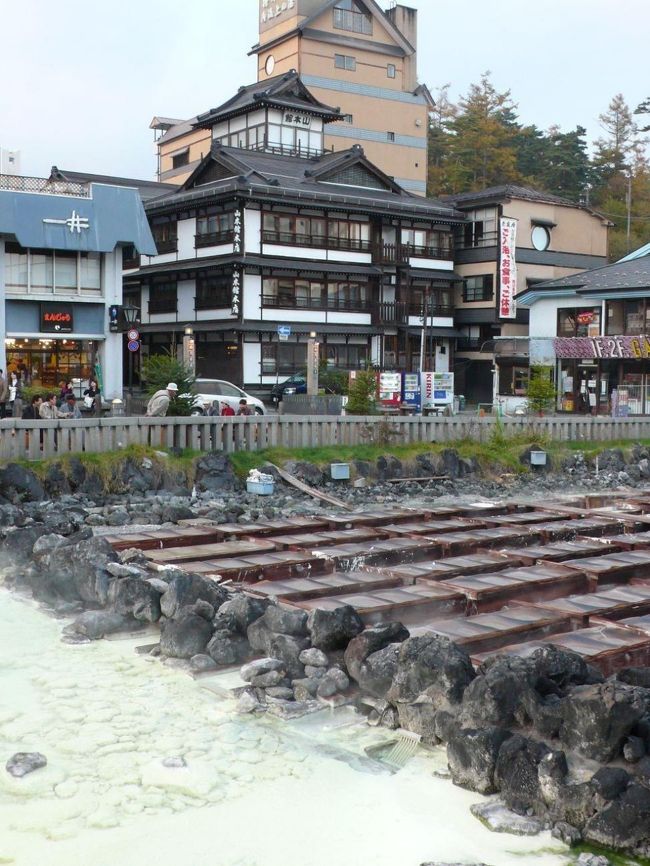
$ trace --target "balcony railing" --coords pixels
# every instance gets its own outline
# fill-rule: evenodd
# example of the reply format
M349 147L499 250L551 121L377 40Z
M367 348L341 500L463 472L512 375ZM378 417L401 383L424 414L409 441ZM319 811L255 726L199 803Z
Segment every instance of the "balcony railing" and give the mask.
M303 310L342 311L366 313L371 311L370 303L365 299L355 299L331 297L327 298L319 297L310 298L310 297L303 298L268 296L262 296L262 306L267 307Z
M207 310L228 308L231 307L232 301L232 296L230 292L219 295L212 295L208 297L195 296L195 310Z
M422 246L412 245L405 245L407 248L409 257L416 257L447 260L453 260L453 251L450 247Z
M195 248L201 248L223 244L232 243L234 239L234 230L226 230L228 231L203 233L195 235Z
M262 239L264 243L280 244L285 245L322 248L366 252L371 250L370 240L344 238L320 235L309 235L271 230L262 230Z
M372 307L372 323L378 325L385 324L406 325L410 318L417 318L421 324L424 318L424 305L417 302L398 301L394 302L379 302ZM451 317L453 313L453 307L446 305L436 304L432 307L430 301L427 305L427 317Z
M372 249L373 253L373 261L377 263L386 264L404 264L408 263L409 257L409 246L404 244L382 243L374 245Z
M155 239L154 238L158 254L164 254L178 251L177 250L177 237L161 240Z
M45 178L0 174L0 189L14 191L53 195L90 198L90 186L86 183L81 183L64 180L52 180Z
M150 316L152 314L177 314L177 298L175 296L170 298L165 297L155 298L150 298L148 307Z
M463 235L458 236L455 241L456 250L466 250L476 248L495 247L498 242L498 231L491 231L475 235L467 238Z

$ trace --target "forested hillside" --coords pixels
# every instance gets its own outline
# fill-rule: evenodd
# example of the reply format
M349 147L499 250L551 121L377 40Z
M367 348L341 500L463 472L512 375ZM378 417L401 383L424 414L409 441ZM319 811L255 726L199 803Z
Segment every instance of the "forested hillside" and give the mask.
M587 142L585 127L578 125L568 132L554 126L547 130L520 123L510 90L498 93L488 72L455 103L449 99L449 84L433 94L436 102L429 129L428 193L433 196L476 190L508 182L525 184L587 204L607 216L615 225L610 234L610 258L615 260L650 240L650 166L647 146L650 127L650 97L637 107L630 107L622 94L615 94L599 118L602 134L596 141Z

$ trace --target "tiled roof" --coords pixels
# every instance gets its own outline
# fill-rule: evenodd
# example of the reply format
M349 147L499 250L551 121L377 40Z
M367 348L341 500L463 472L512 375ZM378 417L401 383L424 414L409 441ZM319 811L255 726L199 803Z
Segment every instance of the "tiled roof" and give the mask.
M535 284L533 288L535 292L565 288L574 288L580 292L600 292L612 290L637 289L650 288L650 254L639 258L607 265L602 267L553 280Z
M504 184L477 191L473 191L440 197L444 200L452 202L458 206L466 205L477 202L499 201L505 199L519 199L576 207L578 203L565 198L529 187L513 184Z

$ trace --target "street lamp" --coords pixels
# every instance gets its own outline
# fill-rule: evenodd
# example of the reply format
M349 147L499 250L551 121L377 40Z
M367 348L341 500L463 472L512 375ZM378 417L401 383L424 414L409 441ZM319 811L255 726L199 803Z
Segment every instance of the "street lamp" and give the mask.
M122 305L123 328L123 332L126 332L135 326L139 320L140 311L138 307L128 304ZM133 358L134 352L129 351L128 374L128 382L129 394L132 399L133 396Z

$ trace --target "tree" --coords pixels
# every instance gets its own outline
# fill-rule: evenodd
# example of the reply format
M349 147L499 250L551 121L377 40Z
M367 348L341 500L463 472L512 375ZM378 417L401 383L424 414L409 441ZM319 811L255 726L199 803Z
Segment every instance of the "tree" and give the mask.
M445 84L437 92L435 98L435 107L431 113L428 131L428 195L434 195L449 194L453 192L449 185L447 174L450 155L452 135L450 131L450 124L457 115L458 109L449 99L449 84Z
M573 130L563 134L557 127L551 128L548 135L549 146L542 176L544 189L577 202L584 197L591 181L592 171L587 147L585 127L579 125Z
M168 383L173 382L178 386L178 395L171 400L168 412L168 416L188 416L192 414L194 401L193 397L195 377L192 371L175 357L171 351L167 351L161 354L151 355L142 360L142 377L147 385L147 393L150 397L157 391L166 388Z
M650 97L641 102L637 107L634 112L635 115L650 115ZM645 126L640 127L639 132L646 132L650 131L650 124Z
M351 380L348 393L348 402L346 408L346 414L351 415L369 415L374 414L377 388L377 379L374 370L357 371L355 378Z
M553 407L557 393L551 377L552 371L552 367L536 366L532 366L530 372L530 378L527 390L527 398L530 409L541 414L545 410L547 410Z
M633 120L632 114L622 94L618 94L610 101L607 111L599 116L600 124L607 135L594 141L594 157L593 162L600 190L606 190L609 194L614 193L619 197L623 198L625 194L625 177L635 153L639 150L638 129Z

